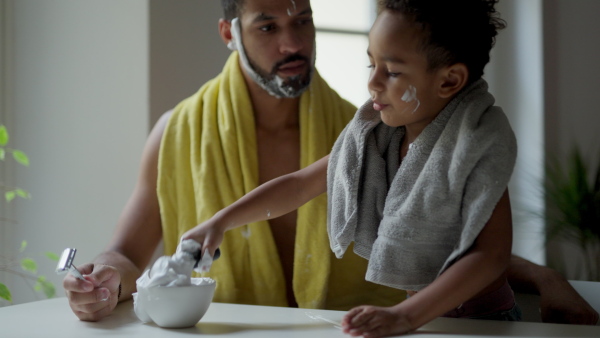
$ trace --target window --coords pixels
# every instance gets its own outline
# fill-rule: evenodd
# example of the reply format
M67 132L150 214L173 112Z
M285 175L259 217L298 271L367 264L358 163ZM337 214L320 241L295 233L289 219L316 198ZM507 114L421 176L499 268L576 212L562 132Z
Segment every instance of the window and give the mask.
M369 71L367 67L369 62L366 52L368 45L368 33L376 15L376 1L360 0L317 0L311 2L316 30L316 42L317 46L316 67L323 78L343 97L355 105L360 107L369 97L367 86Z

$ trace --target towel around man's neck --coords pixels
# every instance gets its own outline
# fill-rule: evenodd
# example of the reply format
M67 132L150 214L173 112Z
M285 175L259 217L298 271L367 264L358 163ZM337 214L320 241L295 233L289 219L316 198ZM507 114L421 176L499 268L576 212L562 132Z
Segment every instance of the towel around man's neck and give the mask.
M328 230L331 248L339 258L343 255L351 242L355 241L354 252L370 260L366 279L376 283L407 290L419 290L426 286L467 251L489 219L497 203L507 187L516 159L516 140L507 118L499 107L493 106L494 98L488 91L487 84L482 78L461 91L417 137L400 165L400 147L405 127L392 128L381 122L380 113L374 110L370 101L363 105L338 139L331 154L328 169Z
M204 85L197 93L180 103L174 110L165 130L160 148L158 190L166 255L172 255L182 234L259 186L259 167L253 106L241 71L237 52L233 52L219 75ZM285 280L278 253L268 222L257 222L228 231L221 246L222 257L214 262L208 275L218 281L214 300L221 302L287 306ZM298 209L294 263L294 293L299 306L309 308L323 308L330 293L328 288L335 258L330 254L326 230L326 195L324 194ZM300 140L300 166L305 167L328 154L337 137L357 110L343 99L315 72L309 88L301 95L299 107Z

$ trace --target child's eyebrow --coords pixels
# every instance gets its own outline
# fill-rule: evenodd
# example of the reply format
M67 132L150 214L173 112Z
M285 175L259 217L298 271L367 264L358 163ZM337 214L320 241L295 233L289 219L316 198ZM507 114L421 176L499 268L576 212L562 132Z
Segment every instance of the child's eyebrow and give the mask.
M253 19L252 23L255 23L265 21L269 21L273 20L277 18L276 16L270 15L264 13L260 13ZM296 14L295 15L295 16L312 15L312 9L309 7L303 11Z
M399 57L391 55L386 55L388 56L383 56L382 59L387 62L399 64L405 64L406 62L405 60ZM373 57L370 51L368 49L367 52L368 56L372 58Z

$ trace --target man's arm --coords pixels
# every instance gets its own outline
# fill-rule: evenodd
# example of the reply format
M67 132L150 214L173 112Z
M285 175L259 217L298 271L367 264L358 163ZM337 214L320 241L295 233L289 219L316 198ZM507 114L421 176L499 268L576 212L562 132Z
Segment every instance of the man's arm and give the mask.
M576 291L562 275L556 271L546 267L538 265L517 256L513 255L507 271L509 282L515 292L538 294L540 295L540 309L543 322L591 325L598 323L599 315Z
M119 220L115 233L105 252L96 257L93 262L79 267L80 271L84 274L86 281L82 281L69 275L64 279L63 284L72 310L81 320L92 321L100 320L110 314L120 300L129 299L136 288L136 280L149 262L162 236L160 213L156 189L158 173L158 157L161 139L170 114L169 112L163 115L151 132L146 142L142 157L139 177L133 192L124 209Z

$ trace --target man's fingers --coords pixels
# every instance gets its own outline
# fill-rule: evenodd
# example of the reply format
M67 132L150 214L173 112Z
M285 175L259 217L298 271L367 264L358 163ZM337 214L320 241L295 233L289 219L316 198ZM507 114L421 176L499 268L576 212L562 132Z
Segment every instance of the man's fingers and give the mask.
M98 303L81 308L81 310L73 308L73 311L78 318L83 321L97 321L109 315L113 308L107 301L103 303Z
M69 274L63 280L63 288L68 292L79 292L79 293L92 291L94 288L94 283L88 280L83 281Z
M102 287L102 288L91 289L93 291L80 293L81 292L69 292L69 297L70 303L76 306L83 306L91 304L105 302L110 299L111 293L107 288ZM97 311L97 309L93 309L93 311Z
M108 265L96 264L94 268L94 272L90 274L84 276L84 278L92 283L96 287L106 287L112 289L118 288L120 282L120 278L115 278L119 274L116 269Z

